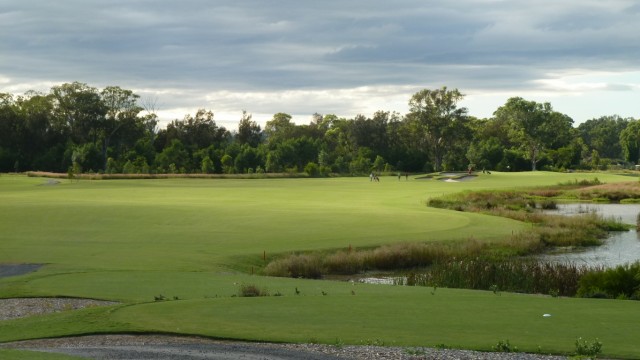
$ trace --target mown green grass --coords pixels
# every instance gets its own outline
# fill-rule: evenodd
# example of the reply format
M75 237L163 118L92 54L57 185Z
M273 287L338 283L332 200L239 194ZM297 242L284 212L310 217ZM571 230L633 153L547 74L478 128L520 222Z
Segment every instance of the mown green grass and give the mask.
M427 208L424 204L426 197L455 189L457 184L391 181L389 177L377 184L361 178L257 180L135 180L63 182L53 186L39 185L46 180L3 176L0 189L2 217L0 224L4 230L0 261L51 263L51 268L78 269L216 271L237 266L236 257L269 255L290 251L370 246L394 242L465 239L471 236L483 239L496 239L522 226L516 222L472 214L464 214Z
M425 207L427 198L457 191L544 185L597 177L603 182L626 181L630 178L606 174L562 174L538 172L534 173L496 173L457 183L382 178L380 183L370 183L367 178L232 180L224 179L181 179L84 181L45 185L47 179L0 175L0 263L43 263L48 265L33 274L0 280L0 297L25 296L67 296L119 300L126 305L107 309L95 309L1 322L0 341L99 332L145 331L195 334L236 339L302 342L308 341L356 343L376 338L390 344L418 346L439 344L487 350L499 340L509 339L519 349L570 352L577 337L601 339L605 355L640 357L640 351L632 348L638 333L634 325L639 306L637 302L564 299L443 289L431 296L430 289L356 285L342 282L268 278L248 275L252 267L257 271L265 263L262 257L296 251L369 247L396 242L477 240L498 242L527 227L522 223L502 218ZM234 297L242 283L254 284L284 295L253 299ZM161 294L179 301L153 302L154 296ZM542 319L542 314L556 312L560 315ZM541 320L558 321L555 327ZM296 287L302 295L293 295Z
M603 302L556 298L538 298L530 296L509 294L496 295L490 292L479 292L439 289L432 295L430 289L398 288L391 292L357 287L355 295L337 289L325 296L295 296L187 301L189 306L176 302L155 303L125 308L115 313L114 318L125 319L135 315L139 319L138 324L156 327L168 332L199 333L204 330L207 336L239 338L248 332L257 335L256 340L279 342L308 342L365 344L373 339L388 345L412 346L445 344L454 347L468 347L487 351L500 340L507 339L523 351L536 352L539 346L543 352L570 353L574 348L574 341L579 337L587 339L598 338L605 346L605 352L632 356L637 349L637 332L628 333L623 329L631 329L640 319L637 305L630 302L607 304Z

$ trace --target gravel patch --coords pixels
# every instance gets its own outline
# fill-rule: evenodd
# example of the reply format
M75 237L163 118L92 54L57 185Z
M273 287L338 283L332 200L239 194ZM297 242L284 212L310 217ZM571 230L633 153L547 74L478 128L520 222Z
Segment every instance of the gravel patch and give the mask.
M106 306L118 304L117 302L103 301L88 299L60 298L12 298L10 299L0 299L0 320L7 320L29 316L54 313L63 311L76 310L89 307Z
M447 349L365 346L338 346L314 344L289 344L249 343L213 340L204 338L155 335L94 335L69 338L34 340L3 344L0 347L4 347L62 353L87 357L93 359L169 359L182 360L205 359L248 359L281 360L307 359L312 360L338 360L345 359L368 360L372 359L389 360L418 360L427 359L450 360L551 360L566 359L565 357L518 353L495 353Z

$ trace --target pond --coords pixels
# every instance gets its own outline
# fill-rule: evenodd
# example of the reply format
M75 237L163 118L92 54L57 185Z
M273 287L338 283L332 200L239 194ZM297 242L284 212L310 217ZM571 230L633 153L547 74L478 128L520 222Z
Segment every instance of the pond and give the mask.
M624 232L612 232L610 236L602 246L586 248L585 250L578 252L570 252L542 255L540 258L545 261L580 264L596 267L612 267L640 260L640 240L639 233L634 230ZM547 213L570 216L588 213L595 213L607 218L613 218L624 223L635 225L637 217L640 212L640 204L559 204L557 210L544 211Z
M584 264L590 267L605 267L609 268L640 260L640 234L634 230L622 232L612 232L602 246L591 247L578 251L573 250L549 254L541 255L537 257L544 261L564 263L570 263L578 265ZM640 211L640 204L559 204L557 210L545 210L545 213L568 216L572 216L589 213L595 213L607 218L611 218L627 224L635 225ZM359 282L378 284L387 284L391 285L402 275L381 275L377 276L369 274L358 278Z

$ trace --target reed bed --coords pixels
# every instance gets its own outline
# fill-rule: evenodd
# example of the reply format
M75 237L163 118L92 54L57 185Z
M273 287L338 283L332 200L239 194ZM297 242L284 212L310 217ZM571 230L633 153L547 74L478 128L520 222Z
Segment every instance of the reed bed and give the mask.
M289 254L270 262L263 270L264 274L271 276L289 277L320 278L326 275L345 275L377 270L381 271L423 268L445 259L478 256L490 249L490 244L482 243L470 238L467 242L443 243L401 243L386 245L372 249L349 249L326 253L317 252L302 254Z
M410 273L406 277L398 278L396 283L400 285L438 287L463 288L481 290L485 290L543 294L555 296L575 296L578 290L581 277L593 270L584 265L553 263L548 263L531 259L515 259L504 261L499 261L483 258L478 258L467 260L451 261L435 264L425 271L420 273Z

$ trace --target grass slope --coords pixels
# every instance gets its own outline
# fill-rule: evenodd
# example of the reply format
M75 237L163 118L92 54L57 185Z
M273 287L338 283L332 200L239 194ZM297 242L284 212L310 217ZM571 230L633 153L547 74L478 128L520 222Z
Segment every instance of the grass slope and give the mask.
M576 337L597 337L603 342L605 354L631 358L640 356L640 350L633 348L640 305L636 302L565 299L444 289L431 296L431 289L356 285L338 282L258 277L237 272L263 265L263 252L268 256L291 251L373 246L402 241L451 241L471 238L496 242L525 227L520 223L501 218L427 208L423 202L430 197L458 191L545 185L596 177L605 182L626 181L630 178L606 174L562 174L540 172L532 173L495 173L460 183L382 178L379 184L364 178L235 180L187 179L87 181L46 185L46 179L2 175L0 179L0 263L47 263L40 271L20 277L0 279L0 297L21 296L69 296L119 300L127 304L120 307L65 313L1 322L0 341L99 332L140 331L187 333L237 339L302 342L308 341L357 343L379 338L388 344L420 346L441 344L486 350L504 338L524 350L571 352ZM248 299L234 297L240 284L253 283L285 296ZM160 294L181 301L153 302L153 297ZM542 313L553 313L552 318L542 318ZM293 295L296 287L302 295Z

